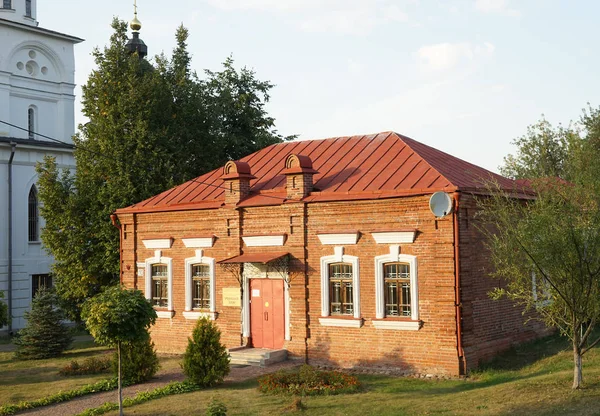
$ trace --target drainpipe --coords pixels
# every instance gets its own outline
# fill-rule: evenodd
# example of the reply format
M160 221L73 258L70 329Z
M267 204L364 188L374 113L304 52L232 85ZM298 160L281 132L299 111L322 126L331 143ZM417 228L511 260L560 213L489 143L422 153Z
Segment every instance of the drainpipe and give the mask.
M458 357L461 361L462 367L459 371L462 375L466 374L466 358L464 352L462 340L462 313L461 292L460 269L459 230L459 207L460 193L456 191L453 195L454 205L453 215L454 241L455 276L455 300L457 340L457 347Z
M12 163L15 155L16 143L11 142L11 154L8 163L8 293L7 302L9 319L8 328L9 334L12 334L12 313L13 309L12 304L12 279L13 257L12 225Z
M119 280L120 284L123 284L123 275L122 264L123 266L122 255L123 252L122 247L122 228L121 224L118 223L117 216L116 214L111 214L110 217L113 226L117 228L119 231Z

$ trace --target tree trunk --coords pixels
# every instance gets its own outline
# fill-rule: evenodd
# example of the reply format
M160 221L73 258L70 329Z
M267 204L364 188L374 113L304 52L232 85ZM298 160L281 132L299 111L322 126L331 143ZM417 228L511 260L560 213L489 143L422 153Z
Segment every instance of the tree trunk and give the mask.
M578 345L577 346L574 340L573 350L574 354L574 377L572 389L578 389L582 387L582 359L581 350Z
M123 410L122 391L122 386L121 381L122 377L121 372L121 342L117 342L118 358L118 385L119 407L119 416L123 416Z

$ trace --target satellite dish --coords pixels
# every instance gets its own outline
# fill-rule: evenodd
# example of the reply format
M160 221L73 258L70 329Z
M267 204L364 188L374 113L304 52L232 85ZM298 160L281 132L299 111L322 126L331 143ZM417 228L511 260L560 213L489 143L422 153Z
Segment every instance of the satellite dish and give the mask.
M437 218L441 218L451 213L453 208L452 198L445 192L436 192L430 197L429 206L431 211Z

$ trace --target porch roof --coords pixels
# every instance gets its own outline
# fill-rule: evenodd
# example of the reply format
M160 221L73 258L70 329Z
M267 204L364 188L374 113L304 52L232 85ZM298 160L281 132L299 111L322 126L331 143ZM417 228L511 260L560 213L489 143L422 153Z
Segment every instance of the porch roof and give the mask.
M220 264L245 263L259 263L266 264L272 261L276 260L289 254L288 252L265 252L261 253L246 253L227 259L217 262Z

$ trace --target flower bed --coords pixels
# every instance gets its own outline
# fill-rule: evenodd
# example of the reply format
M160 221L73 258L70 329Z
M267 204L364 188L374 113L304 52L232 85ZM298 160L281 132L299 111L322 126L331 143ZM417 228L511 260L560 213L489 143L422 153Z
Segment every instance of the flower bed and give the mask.
M330 395L344 393L352 393L357 391L361 385L355 376L336 371L322 371L308 365L304 365L298 369L290 371L279 371L275 373L263 376L258 379L259 391L263 393L276 394L311 395Z

